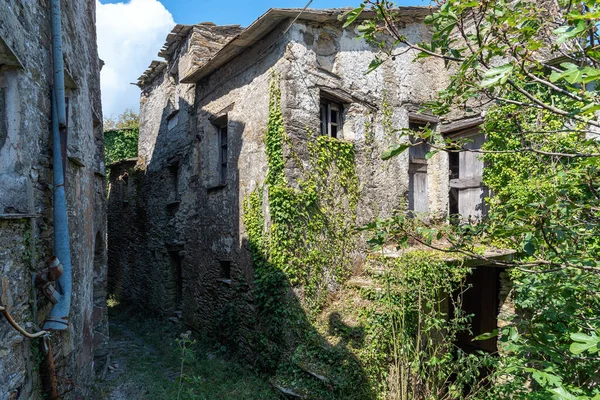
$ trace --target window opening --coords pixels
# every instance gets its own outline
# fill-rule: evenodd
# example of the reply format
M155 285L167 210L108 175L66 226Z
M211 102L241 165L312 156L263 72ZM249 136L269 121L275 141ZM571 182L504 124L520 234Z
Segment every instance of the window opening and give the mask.
M219 140L219 184L225 184L227 180L228 156L228 133L227 124L226 124L218 128Z
M474 268L472 273L467 275L465 284L467 288L466 290L460 289L454 295L456 299L462 299L459 303L463 313L467 315L472 315L470 323L470 331L464 331L458 334L457 339L457 346L468 353L480 350L492 353L497 351L497 338L495 337L485 340L474 341L473 338L482 334L491 332L497 329L500 306L500 276L501 268L483 265ZM453 308L450 312L453 316L456 312Z
M450 216L460 216L460 219L479 219L483 217L487 214L487 208L485 202L485 198L488 194L488 190L483 183L483 175L484 163L479 152L475 151L468 151L481 149L485 141L485 135L474 128L451 136L457 140L467 138L465 143L461 146L467 151L454 152L449 153L450 180L449 184L450 188L449 193L449 212Z
M451 218L455 219L459 214L459 196L458 189L451 187L449 191L449 214ZM459 152L449 152L449 164L450 180L454 180L459 178Z
M178 203L180 200L179 189L179 162L172 165L168 166L171 184L171 191L169 204Z
M415 144L409 148L409 194L408 205L409 211L419 213L425 213L429 211L428 201L427 166L427 161L426 156L430 149L429 144L421 138L416 135L410 135L409 139L410 143ZM430 127L431 124L411 121L409 123L409 129L413 131L420 132Z
M329 100L322 97L320 105L321 134L333 137L333 138L337 138L342 128L343 110L343 104Z
M0 87L0 150L5 145L6 139L8 135L7 121L6 110L6 100L5 89L2 87ZM0 78L0 85L1 83L1 76Z
M172 280L173 287L171 293L176 307L178 307L182 304L183 294L183 287L182 264L182 258L179 249L175 251L168 251L171 266Z
M231 261L224 260L220 260L219 262L220 268L220 278L226 280L230 280L231 278Z

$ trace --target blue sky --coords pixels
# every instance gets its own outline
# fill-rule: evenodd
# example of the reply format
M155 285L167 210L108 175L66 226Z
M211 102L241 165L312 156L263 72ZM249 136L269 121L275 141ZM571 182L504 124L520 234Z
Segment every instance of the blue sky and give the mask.
M303 8L309 0L280 0L276 1L260 0L231 0L227 1L209 0L162 0L160 1L173 16L176 23L185 24L192 24L200 22L210 21L219 25L236 24L247 26L270 8ZM361 4L360 0L313 0L309 8L322 8L355 7ZM398 1L399 5L428 5L430 1L418 0ZM123 2L118 0L101 0L103 4Z
M219 25L238 24L246 27L270 8L304 8L308 0L231 0L227 1L209 0L96 0L97 30L99 56L105 63L101 73L101 82L103 110L104 117L116 117L128 108L138 112L140 92L138 86L132 85L145 70L152 60L160 60L157 54L164 42L167 34L171 31L175 24L192 24L209 21ZM309 8L357 7L361 0L313 0ZM402 5L428 5L429 1L419 0L407 0L398 3Z

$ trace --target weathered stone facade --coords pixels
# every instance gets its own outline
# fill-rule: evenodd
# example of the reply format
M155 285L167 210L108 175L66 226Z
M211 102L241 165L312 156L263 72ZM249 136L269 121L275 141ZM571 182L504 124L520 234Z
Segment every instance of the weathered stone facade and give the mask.
M301 152L310 132L320 131L320 99L334 99L343 105L343 125L336 138L355 144L357 172L361 194L357 210L358 224L392 215L394 211L409 208L409 152L385 163L379 156L395 139L391 126L409 128L409 123L428 123L436 120L416 113L420 105L431 99L444 84L446 77L442 63L436 60L413 61L415 55L408 51L370 74L365 74L377 49L357 37L356 24L344 29L338 18L342 10L313 10L303 13L294 21L300 10L271 10L245 30L202 24L189 28L176 27L173 34L181 39L167 38L167 62L154 62L138 83L142 90L140 121L139 160L135 169L125 170L122 162L111 169L109 208L109 240L128 241L119 245L123 252L109 256L112 292L122 300L167 313L181 307L186 322L201 330L228 335L219 328L220 322L234 303L238 313L251 320L254 305L250 289L254 275L243 218L243 199L264 182L267 171L264 138L268 118L270 81L274 75L280 77L285 130L301 160L306 162L308 155ZM448 206L448 160L446 154L438 154L427 161L427 197L423 204L432 217L446 216ZM423 41L430 33L422 22L428 8L402 8L404 25L401 32L415 42ZM201 50L208 53L209 45L194 45L194 34L211 31L206 37L236 36L217 52L225 41L212 41L213 58L195 54ZM226 138L227 164L224 173L220 156L224 126ZM292 180L299 175L298 166L291 162L285 165L285 174ZM123 201L125 190L129 195L127 203ZM233 286L247 289L232 291Z
M52 68L50 22L50 8L47 1L9 1L0 2L0 276L2 284L0 305L5 306L16 321L28 331L38 331L51 307L51 303L32 286L32 277L46 268L46 260L53 255L51 102ZM63 398L87 397L95 376L94 365L100 374L108 356L108 332L105 289L106 261L105 179L99 73L100 69L96 43L94 1L64 2L62 6L62 17L66 91L68 102L68 139L66 169L66 187L73 274L73 286L69 326L66 331L53 333L50 340L53 349L60 393L65 393ZM24 339L0 316L0 399L33 399L42 398L39 371L45 357L38 349L38 339Z

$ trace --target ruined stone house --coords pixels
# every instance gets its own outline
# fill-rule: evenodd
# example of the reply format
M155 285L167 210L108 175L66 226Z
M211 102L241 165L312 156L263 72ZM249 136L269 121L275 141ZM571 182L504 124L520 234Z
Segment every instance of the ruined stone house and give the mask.
M109 292L121 301L168 314L181 309L183 320L193 327L221 337L231 334L219 329L220 321L233 303L242 320L252 321L255 305L251 290L254 273L244 216L244 199L264 184L269 169L264 140L269 116L270 82L279 78L284 129L297 160L286 160L283 171L289 182L297 182L308 162L307 141L314 134L353 144L360 194L355 214L358 225L402 211L430 218L445 218L449 212L474 217L485 212L483 200L486 192L481 183L482 162L469 152L450 159L444 152L427 159L427 144L419 145L385 163L379 156L395 139L394 128L432 127L447 135L476 137L471 146L481 146L482 139L477 130L478 118L444 123L417 110L447 83L447 72L438 60L413 61L414 53L407 51L369 74L365 74L378 49L358 37L357 22L343 29L340 18L347 10L271 9L246 29L204 23L188 26L176 25L159 54L165 61L154 61L137 82L141 90L139 158L111 165L109 204ZM431 12L426 7L400 7L401 31L412 42L424 41L430 34L422 19ZM494 283L491 302L498 309L498 286ZM234 340L245 341L245 326ZM357 245L355 259L360 263L362 247Z
M19 1L9 0L0 2L0 280L0 306L6 309L18 325L30 333L39 332L53 305L33 284L34 277L47 269L46 261L53 255L54 230L53 225L53 170L51 122L53 73L50 4L46 1ZM97 371L101 374L107 355L108 331L105 298L106 251L105 172L103 161L102 111L100 97L100 66L96 45L95 1L63 2L61 13L65 86L66 90L68 138L64 152L68 217L72 259L72 287L71 308L66 330L53 332L48 343L53 351L59 393L65 398L88 397ZM43 372L46 355L38 346L40 339L25 339L0 314L0 399L34 399L43 397L42 383L48 376Z

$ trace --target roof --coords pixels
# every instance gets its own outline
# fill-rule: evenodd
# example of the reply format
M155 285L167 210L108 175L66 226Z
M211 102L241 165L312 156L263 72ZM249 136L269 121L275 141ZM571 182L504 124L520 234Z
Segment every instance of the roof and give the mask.
M193 25L187 25L177 24L167 36L165 42L165 43L157 55L169 61L178 43L185 39L190 31L193 27Z
M309 9L291 8L287 9L271 8L255 21L246 29L232 39L205 64L199 67L179 81L182 83L195 83L212 73L240 54L247 48L251 46L260 40L284 20L292 18L306 21L310 21L320 23L337 21L339 17L351 10L350 8L323 9ZM397 11L400 18L413 18L424 17L432 13L432 8L428 7L418 7L397 7ZM361 14L360 19L371 18L375 16L375 12L365 11Z
M157 60L153 60L149 66L139 78L136 84L139 88L153 81L167 66L167 62Z
M138 79L136 84L138 87L142 87L152 82L156 77L162 73L167 66L169 61L174 57L174 53L181 43L181 42L186 40L192 30L197 27L212 27L221 28L240 27L240 25L228 25L218 26L212 22L201 22L201 23L190 25L177 24L166 37L165 42L157 55L167 61L159 60L153 60L149 66Z

